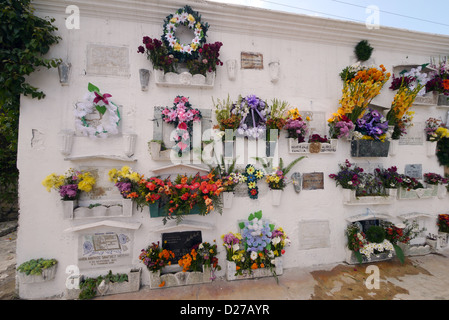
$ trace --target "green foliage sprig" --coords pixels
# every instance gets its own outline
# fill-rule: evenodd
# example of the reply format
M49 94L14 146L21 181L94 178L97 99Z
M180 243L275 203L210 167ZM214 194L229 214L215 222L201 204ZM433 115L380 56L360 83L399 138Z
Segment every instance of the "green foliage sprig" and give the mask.
M27 275L40 275L44 269L46 269L50 268L58 263L57 260L53 259L46 259L40 258L38 259L32 259L21 264L17 269L17 271L24 273Z

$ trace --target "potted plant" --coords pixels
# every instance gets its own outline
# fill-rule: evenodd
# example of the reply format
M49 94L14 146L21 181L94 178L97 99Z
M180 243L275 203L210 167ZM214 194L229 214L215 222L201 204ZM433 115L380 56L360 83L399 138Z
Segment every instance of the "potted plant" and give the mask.
M449 92L449 71L447 57L445 57L437 63L433 60L430 64L430 68L435 70L429 74L429 78L426 84L426 92L436 92L438 95L438 106L445 106L449 105L449 98L448 100Z
M398 194L398 199L403 199L407 200L414 199L424 199L433 197L437 196L438 190L437 185L427 185L431 187L425 187L422 182L415 178L403 174Z
M223 244L226 249L227 262L226 277L228 281L271 276L277 276L283 274L283 268L282 257L285 252L285 247L290 246L290 240L282 228L277 228L261 217L263 212L259 211L249 215L248 220L238 224L242 233L229 233L223 236Z
M141 249L141 254L139 255L139 259L147 268L150 272L150 287L153 288L162 287L166 284L160 278L162 268L168 265L171 265L171 260L175 258L175 256L173 252L167 249L163 249L158 241L157 243L153 243L145 249Z
M376 225L370 226L364 233L355 223L348 225L346 230L347 244L347 248L349 249L346 261L351 264L359 263L360 264L388 260L392 258L395 253L401 263L404 263L404 255L402 250L398 243L399 239L407 244L410 239L402 239L398 236L402 233L401 229L387 222L383 225Z
M444 125L441 119L438 119L431 117L426 120L424 129L426 137L426 146L427 156L432 156L436 155L437 148L438 142L442 137L445 131Z
M286 123L284 128L287 132L287 137L289 140L289 153L296 153L298 149L301 150L302 148L302 143L306 142L305 140L308 135L308 118L303 119L303 118L300 114L298 108L290 109L289 111L288 109Z
M387 157L390 143L387 139L388 138L387 133L389 129L389 124L386 118L377 111L369 108L368 109L361 118L357 119L355 123L355 128L353 136L354 138L351 142L351 156L356 157Z
M440 243L439 247L443 248L447 246L448 245L449 233L449 215L447 214L439 214L437 223L438 229L438 237L440 241Z
M287 101L281 101L277 99L273 99L271 104L269 107L269 112L267 117L266 128L267 132L266 147L267 148L266 155L268 157L273 157L275 152L276 144L280 136L281 130L284 129L286 122L287 122L285 114L287 109L289 105Z
M41 258L37 259L32 259L25 262L21 264L17 267L18 275L19 279L21 283L38 283L48 281L54 279L58 262L56 259L46 259Z
M81 192L90 192L95 184L96 181L91 172L75 170L71 168L63 175L58 175L54 173L50 174L42 181L42 185L46 188L49 193L52 189L57 190L61 198L61 202L63 207L63 214L64 218L73 218L73 213L78 204L78 202Z
M133 171L129 166L124 166L119 170L114 168L110 170L108 174L109 178L109 181L113 182L118 189L123 198L122 203L123 208L123 212L125 216L132 216L132 211L133 201L138 201L139 197L139 186L138 182L144 177L138 173Z
M343 188L344 204L349 205L363 205L370 204L374 205L383 204L389 204L397 197L397 189L393 187L385 187L384 183L378 173L367 173L363 171L363 169L353 164L346 160L344 164L339 164L340 170L337 174L330 174L329 177L336 181L336 186L340 186Z
M269 174L266 175L266 181L272 194L272 204L275 206L280 206L282 193L288 182L286 176L295 165L300 161L306 157L302 156L292 161L291 163L284 167L284 163L282 158L280 158L278 167L274 168L271 165L271 161L267 161L263 163L264 168L272 170ZM260 157L255 159L261 161Z
M223 189L222 196L223 194L223 207L228 209L232 207L232 204L234 196L235 189L240 182L244 182L244 176L239 173L235 169L236 158L232 162L229 166L227 166L223 157L222 158L221 165L217 166L217 170L222 181L223 181L222 185Z
M428 172L430 173L424 173L423 175L424 179L424 183L429 186L435 187L438 189L437 194L438 198L442 199L446 196L447 192L447 185L449 181L448 179L440 175L441 174L434 173Z

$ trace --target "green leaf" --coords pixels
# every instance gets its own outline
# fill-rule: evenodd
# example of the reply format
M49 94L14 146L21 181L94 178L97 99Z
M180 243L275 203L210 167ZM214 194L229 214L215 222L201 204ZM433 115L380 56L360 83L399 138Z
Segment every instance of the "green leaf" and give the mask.
M254 213L255 217L259 219L259 221L262 217L262 211L260 210Z
M94 85L91 83L89 83L88 86L88 91L91 92L95 92L99 93L100 92L99 88Z
M252 221L255 217L255 215L254 214L250 214L248 218L248 221Z
M240 222L239 224L239 228L242 229L245 227L245 223L244 222Z
M275 227L275 225L273 224L269 224L270 230L272 233L274 231Z
M96 108L100 113L100 114L104 115L106 111L107 107L106 109L106 106L98 106L97 104Z
M401 263L402 264L404 264L405 258L403 251L399 246L395 244L396 245L393 245L394 248L397 256Z

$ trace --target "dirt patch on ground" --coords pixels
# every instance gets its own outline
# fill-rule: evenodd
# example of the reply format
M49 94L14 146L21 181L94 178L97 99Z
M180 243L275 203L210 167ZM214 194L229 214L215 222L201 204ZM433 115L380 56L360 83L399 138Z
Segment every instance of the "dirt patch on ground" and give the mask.
M387 279L398 278L408 275L414 275L421 274L431 275L428 271L417 265L407 258L403 265L397 260L381 262L363 265L339 265L329 271L316 271L310 272L317 282L314 292L310 300L393 300L397 294L408 294L407 290L392 283ZM376 265L379 269L379 289L368 289L366 285L368 279L368 284L375 283L372 281L374 273L366 269L370 265Z

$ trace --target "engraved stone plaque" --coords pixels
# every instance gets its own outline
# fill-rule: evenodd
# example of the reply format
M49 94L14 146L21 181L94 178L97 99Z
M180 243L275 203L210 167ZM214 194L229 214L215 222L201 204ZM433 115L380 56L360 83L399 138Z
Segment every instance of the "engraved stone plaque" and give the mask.
M241 52L241 68L244 69L263 69L263 55L260 53L245 52Z
M87 49L87 68L86 70L88 74L97 75L127 76L130 76L129 53L129 48L124 46L112 46L93 44L88 44Z
M132 236L128 231L119 232L106 231L84 234L79 236L80 243L79 248L78 263L80 268L108 268L116 266L129 264L131 258Z
M422 179L422 164L409 164L405 165L405 175L417 179Z
M301 250L313 249L318 248L326 248L330 247L330 234L329 221L316 221L301 221L299 224L299 246Z
M324 176L323 172L315 172L313 173L304 173L302 179L302 189L305 190L313 190L324 189Z
M425 134L424 130L425 124L422 122L417 122L407 129L407 133L399 138L399 145L423 145L425 140Z

